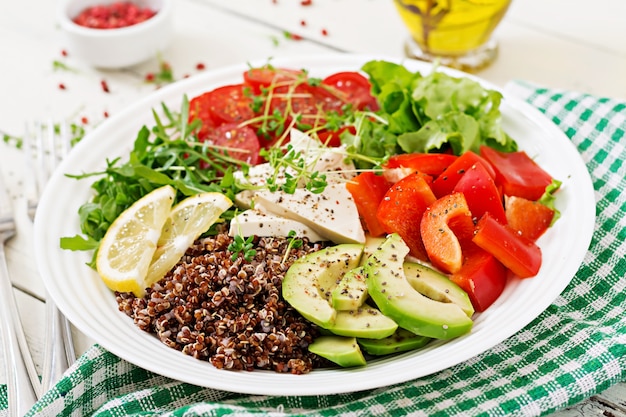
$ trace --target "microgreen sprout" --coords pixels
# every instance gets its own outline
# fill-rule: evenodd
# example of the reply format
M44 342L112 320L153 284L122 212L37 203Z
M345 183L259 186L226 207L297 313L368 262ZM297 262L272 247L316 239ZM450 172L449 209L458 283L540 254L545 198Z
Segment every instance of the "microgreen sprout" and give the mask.
M250 236L246 239L243 238L242 235L239 234L234 236L233 242L228 245L228 250L232 252L231 260L234 262L239 256L241 253L245 260L249 262L253 259L256 254L256 250L253 248L253 244L254 236Z
M23 145L23 137L12 135L11 134L0 131L0 135L2 138L3 142L9 145L13 146L18 149L21 149Z
M58 60L53 60L52 66L53 65L53 70L60 70L72 72L78 72L78 70L69 66L63 62Z
M292 249L297 249L301 247L302 247L303 243L302 239L297 238L297 234L294 230L290 230L287 236L288 240L288 244L283 258L281 262L283 265L287 260L289 255Z

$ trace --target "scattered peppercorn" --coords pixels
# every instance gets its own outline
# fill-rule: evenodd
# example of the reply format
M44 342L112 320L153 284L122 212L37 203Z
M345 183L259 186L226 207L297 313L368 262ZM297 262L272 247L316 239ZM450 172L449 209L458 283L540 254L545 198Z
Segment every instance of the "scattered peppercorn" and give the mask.
M196 65L196 69L199 70L204 70L205 68L205 64L203 63L197 63Z
M108 93L110 92L107 81L105 80L101 80L101 86L104 92Z
M66 90L66 86L62 83L59 83L58 86L58 88L62 90Z
M308 6L312 5L313 1L311 0L301 0L301 5L304 6Z

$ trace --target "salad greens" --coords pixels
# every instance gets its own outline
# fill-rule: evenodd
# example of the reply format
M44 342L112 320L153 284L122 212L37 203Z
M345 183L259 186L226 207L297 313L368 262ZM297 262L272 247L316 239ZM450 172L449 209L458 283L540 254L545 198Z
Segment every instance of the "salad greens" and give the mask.
M384 61L369 61L361 69L369 75L372 91L380 106L378 111L353 111L349 109L341 114L327 114L327 129L335 130L342 126L353 125L357 133L344 132L340 139L347 148L347 154L358 169L374 169L391 156L400 153L453 151L457 156L469 150L477 151L481 143L505 151L515 151L518 145L502 130L499 106L502 97L499 92L487 89L469 78L456 78L436 70L426 75L411 72L402 65ZM100 177L91 185L95 195L79 209L81 235L61 238L61 248L72 250L94 250L91 266L93 267L99 243L111 224L121 213L141 197L158 187L168 184L177 189L177 199L205 191L221 192L233 200L235 194L245 187L235 181L233 167L247 173L249 166L229 156L227 151L198 140L197 132L201 122L197 119L189 123L189 101L185 96L179 112L173 112L162 103L163 120L153 109L155 124L150 130L145 126L138 132L128 159L123 163L119 158L108 162L104 171L67 176L78 179ZM298 181L304 179L309 189L319 193L327 186L324 174L308 171L302 156L293 154L288 144L264 150L262 155L276 171L289 167L299 172L283 185L274 184L271 174L267 183L292 194ZM236 250L246 252L246 241L240 241ZM231 209L223 215L224 219L232 218L236 209Z
M554 214L550 224L551 227L560 217L562 213L557 209L555 204L556 198L554 194L559 190L561 185L562 185L562 181L557 180L553 179L551 184L547 186L545 191L543 195L539 198L538 203L542 204L549 208L553 210Z
M477 152L482 143L502 151L517 151L517 143L503 131L501 123L500 103L502 96L499 92L487 89L477 82L468 78L457 78L436 70L426 75L411 72L403 65L385 61L369 61L361 69L369 75L373 94L378 100L381 109L376 113L379 119L373 120L366 118L360 121L361 130L357 131L358 138L346 138L345 142L353 146L353 151L374 157L383 157L394 153L439 152L451 150L454 154L459 155L469 150ZM379 123L382 118L386 123Z
M141 128L136 137L128 161L121 163L120 158L108 161L104 171L77 175L67 174L70 178L81 179L101 177L90 186L94 192L94 197L79 208L79 218L81 231L85 236L61 237L60 248L72 250L97 250L99 243L112 223L122 212L147 193L161 186L169 184L177 190L177 201L185 197L202 192L220 192L233 199L234 195L232 167L237 161L204 143L198 142L192 134L199 123L195 122L188 124L188 99L184 97L181 113L174 113L162 104L164 122L154 110L155 126L150 130L145 126ZM94 266L96 252L89 266Z

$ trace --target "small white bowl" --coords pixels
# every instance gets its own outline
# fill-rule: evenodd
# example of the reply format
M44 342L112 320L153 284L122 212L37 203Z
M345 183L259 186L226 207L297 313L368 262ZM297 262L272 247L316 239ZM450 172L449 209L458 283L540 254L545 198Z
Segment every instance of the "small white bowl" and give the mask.
M128 67L155 57L169 45L172 35L172 0L125 0L142 7L148 7L157 12L154 16L140 23L122 28L106 29L99 29L84 27L73 22L74 18L87 7L99 5L107 5L121 0L62 0L59 15L60 24L64 35L64 47L71 56L78 58L97 68L110 69Z

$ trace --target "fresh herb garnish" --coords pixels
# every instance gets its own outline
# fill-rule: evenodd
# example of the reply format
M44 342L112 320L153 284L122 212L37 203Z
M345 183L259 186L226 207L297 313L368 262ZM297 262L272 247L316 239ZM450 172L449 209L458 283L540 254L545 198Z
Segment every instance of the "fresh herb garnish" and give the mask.
M81 232L87 237L62 238L61 248L75 250L93 250L104 235L112 222L126 209L144 195L161 186L168 184L173 186L178 192L176 200L202 192L220 192L233 199L237 189L232 176L233 164L241 165L241 161L235 160L214 148L208 143L199 142L193 132L198 126L198 122L188 123L188 99L184 97L180 113L172 112L166 105L162 104L163 119L153 110L155 125L151 130L144 125L138 133L128 159L125 163L118 158L108 162L104 171L66 176L77 179L101 177L91 185L94 192L93 199L82 205L79 210Z
M171 66L168 62L164 61L160 55L158 55L159 70L155 73L148 73L144 78L147 83L154 84L159 87L163 85L172 83L177 80L175 80L173 71Z
M2 138L3 142L18 149L21 149L23 145L23 137L11 135L12 134L5 133L0 131L0 135Z
M312 170L311 166L311 159L302 153L294 150L292 145L288 144L285 149L275 147L261 150L261 156L266 160L273 169L266 180L266 185L267 189L273 192L280 190L289 194L293 194L296 188L302 186L315 193L319 193L323 191L327 184L326 175Z
M53 60L53 68L56 72L56 70L60 70L74 72L78 72L78 70L69 66L63 62L58 60Z
M297 238L297 234L294 230L290 230L287 236L288 240L288 244L283 258L281 262L281 263L285 263L292 249L297 249L301 247L302 247L303 243L302 239Z
M233 242L228 245L228 250L232 252L231 260L234 262L239 256L241 253L245 260L249 262L253 259L256 254L256 250L253 248L253 244L254 236L249 236L246 240L239 234L234 236Z

